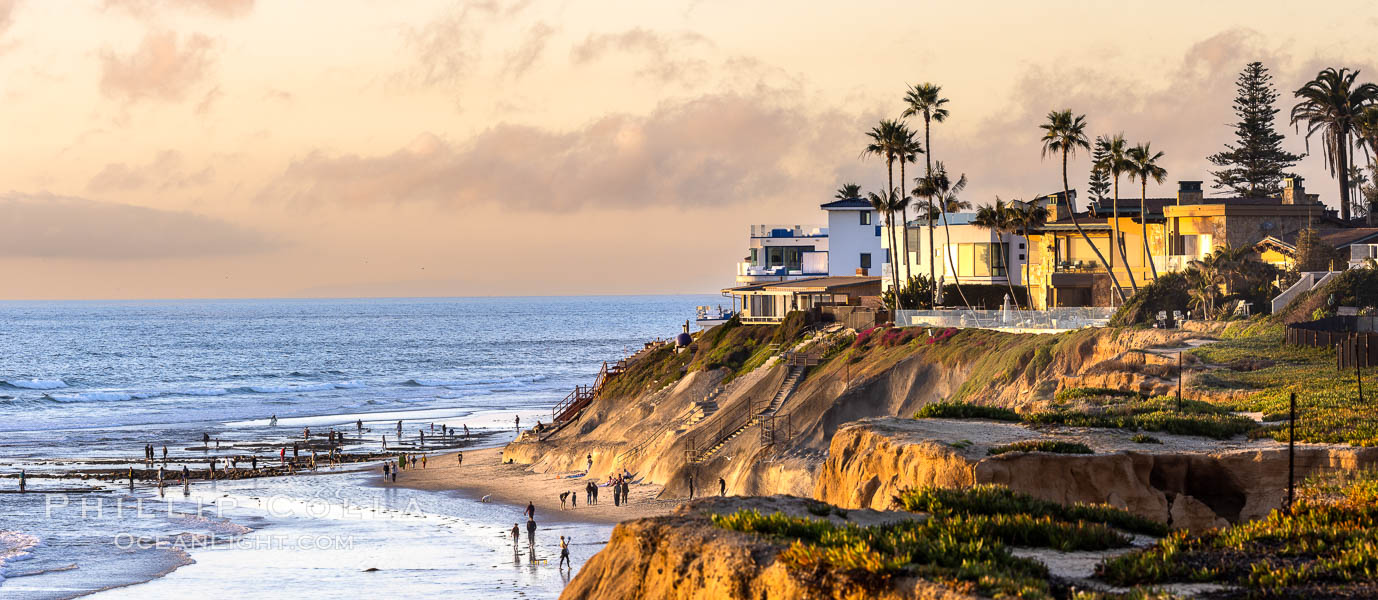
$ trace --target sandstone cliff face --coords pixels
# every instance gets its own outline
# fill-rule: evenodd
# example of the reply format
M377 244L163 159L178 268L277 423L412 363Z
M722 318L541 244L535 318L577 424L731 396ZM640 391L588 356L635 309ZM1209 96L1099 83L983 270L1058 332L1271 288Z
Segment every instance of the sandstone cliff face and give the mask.
M962 600L972 598L929 582L907 578L894 581L888 590L869 590L829 573L799 574L775 559L787 546L756 536L713 527L707 513L727 513L743 507L805 515L804 500L789 497L740 499L711 499L682 507L676 515L624 522L616 526L606 547L586 563L560 596L564 599L635 599L716 600L726 598L767 600L799 598L848 600L868 598L900 599ZM858 514L848 519L875 518L879 516Z
M953 487L991 483L1060 503L1107 503L1179 528L1201 529L1261 517L1284 503L1287 483L1287 447L1270 441L1212 443L1163 435L1164 445L1149 452L1127 441L1128 433L1111 430L1051 431L1060 439L1074 438L1098 451L1092 455L1021 453L985 456L988 447L1048 435L1011 424L973 421L877 419L857 422L841 428L833 439L830 455L818 474L814 497L844 507L890 508L893 495L906 488L930 485ZM1296 473L1298 481L1313 473L1373 467L1378 461L1378 449L1306 444L1297 446Z

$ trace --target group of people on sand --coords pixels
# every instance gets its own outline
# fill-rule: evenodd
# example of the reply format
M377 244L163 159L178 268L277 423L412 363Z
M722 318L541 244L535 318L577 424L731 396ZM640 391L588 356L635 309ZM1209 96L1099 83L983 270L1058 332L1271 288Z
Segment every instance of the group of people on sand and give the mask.
M528 501L528 505L523 512L527 519L526 527L528 535L529 552L534 562L535 556L535 534L537 527L535 520L535 510L534 503ZM557 568L572 567L569 555L569 546L571 540L560 535L560 556ZM520 524L514 523L511 533L514 546L514 557L520 540ZM566 492L562 497L562 501L570 493Z
M383 462L382 466L383 478L385 482L396 482L398 474L401 470L412 469L420 468L425 470L428 460L428 455L422 452L421 454L399 455L395 465L389 460Z

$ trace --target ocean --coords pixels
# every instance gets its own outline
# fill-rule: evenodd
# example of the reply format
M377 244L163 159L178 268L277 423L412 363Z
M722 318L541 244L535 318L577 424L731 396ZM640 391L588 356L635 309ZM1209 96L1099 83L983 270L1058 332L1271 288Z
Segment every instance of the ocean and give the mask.
M30 475L31 494L0 493L0 598L63 598L95 592L97 597L163 597L213 589L263 595L291 592L352 597L369 585L388 595L433 592L484 593L515 597L555 597L568 577L549 566L551 556L513 552L505 534L518 508L481 504L461 495L366 486L360 472L344 469L324 475L203 483L162 493L142 486L131 492L110 484L41 477L86 468L122 468L142 458L144 444L169 448L172 471L212 453L239 456L299 436L303 428L352 430L362 420L367 439L392 430L400 419L409 433L437 424L495 433L494 444L508 439L515 416L526 425L550 418L550 407L578 384L589 384L601 366L639 348L645 341L676 335L697 305L719 303L717 296L600 296L590 297L315 300L235 300L0 303L0 477L0 491L14 491L20 468ZM611 527L553 521L542 528L574 536L575 568L600 548ZM205 449L207 435L219 449Z

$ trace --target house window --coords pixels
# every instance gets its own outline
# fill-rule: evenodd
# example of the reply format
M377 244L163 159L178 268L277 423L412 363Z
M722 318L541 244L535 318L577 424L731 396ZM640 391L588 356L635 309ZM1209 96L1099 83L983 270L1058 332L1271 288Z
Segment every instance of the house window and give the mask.
M866 269L870 269L872 265L871 260L871 253L860 253L860 267Z
M758 248L749 248L749 260L750 264L758 266L761 264L759 260Z
M872 221L872 216L870 211L860 211L860 226L866 226L871 225Z

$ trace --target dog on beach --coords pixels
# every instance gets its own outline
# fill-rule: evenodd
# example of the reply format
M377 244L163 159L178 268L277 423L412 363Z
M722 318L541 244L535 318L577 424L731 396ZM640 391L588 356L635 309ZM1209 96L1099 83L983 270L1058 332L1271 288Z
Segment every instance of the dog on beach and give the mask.
M484 495L479 501L485 503L489 502L491 495Z

